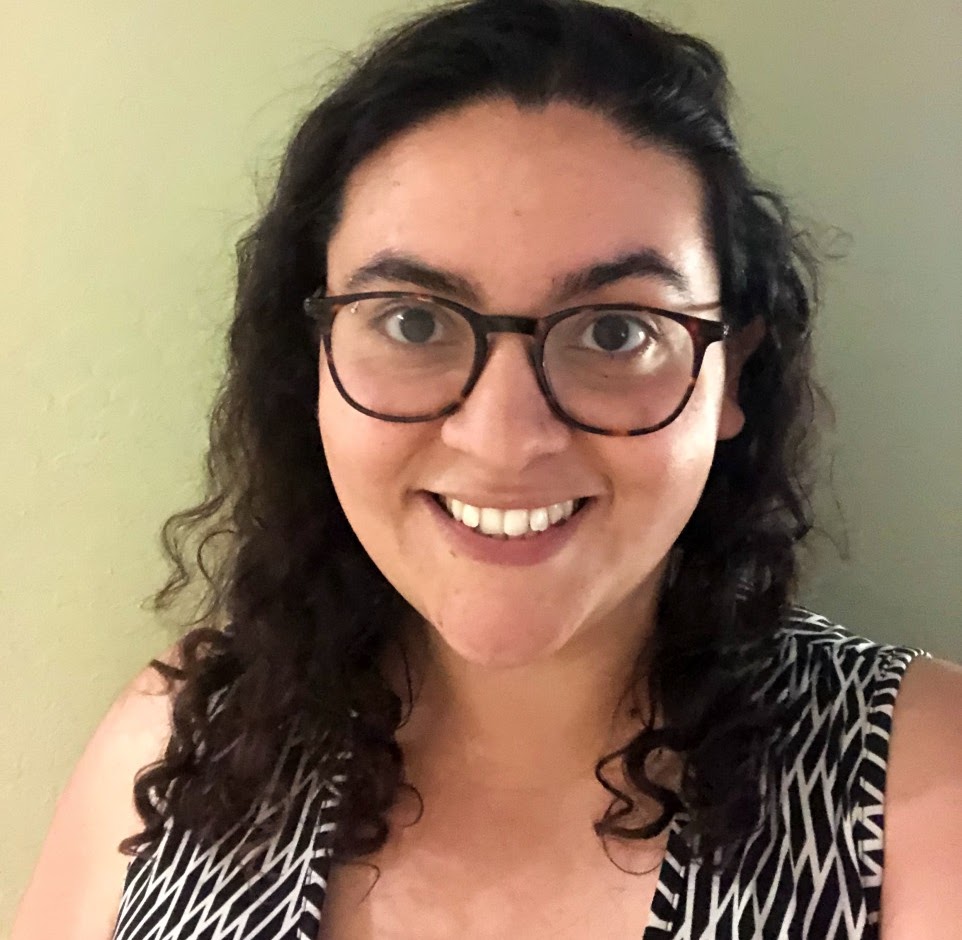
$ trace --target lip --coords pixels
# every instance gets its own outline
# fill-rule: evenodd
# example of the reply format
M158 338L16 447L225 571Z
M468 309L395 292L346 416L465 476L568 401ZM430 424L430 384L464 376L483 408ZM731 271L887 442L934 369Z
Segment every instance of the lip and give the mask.
M594 500L590 499L582 508L564 522L528 538L502 539L488 537L454 520L440 505L431 493L422 490L417 496L441 530L443 536L459 555L464 555L481 563L505 566L528 566L542 563L557 554L575 537L581 526L584 517L592 512Z
M555 499L547 499L542 495L528 495L501 497L495 495L485 496L465 496L456 492L444 490L434 492L442 498L455 499L465 504L480 508L485 507L497 508L501 510L545 508L571 500L577 503L583 499L590 498L583 496L566 496Z

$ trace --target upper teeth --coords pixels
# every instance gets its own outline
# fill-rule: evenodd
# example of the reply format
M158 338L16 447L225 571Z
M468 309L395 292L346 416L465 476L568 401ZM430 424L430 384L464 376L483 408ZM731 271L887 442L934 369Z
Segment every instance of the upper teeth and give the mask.
M542 532L552 525L570 517L574 511L575 501L570 500L548 506L531 509L511 509L505 510L487 507L477 507L449 497L441 497L449 512L454 518L470 528L477 528L486 535L514 537L522 536L532 532Z

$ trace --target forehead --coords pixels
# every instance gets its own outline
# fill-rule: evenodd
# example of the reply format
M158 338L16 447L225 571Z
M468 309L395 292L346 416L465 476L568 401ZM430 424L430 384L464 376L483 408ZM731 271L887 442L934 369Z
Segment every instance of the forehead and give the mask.
M703 228L702 188L697 174L685 161L654 145L637 142L604 117L573 105L554 103L542 109L520 109L514 102L497 100L470 105L434 119L395 138L361 164L348 179L341 218L328 246L328 284L334 292L373 256L386 251L415 256L471 280L487 303L518 309L538 303L563 272L646 248L656 250L689 279L693 302L711 300L717 290L715 270Z

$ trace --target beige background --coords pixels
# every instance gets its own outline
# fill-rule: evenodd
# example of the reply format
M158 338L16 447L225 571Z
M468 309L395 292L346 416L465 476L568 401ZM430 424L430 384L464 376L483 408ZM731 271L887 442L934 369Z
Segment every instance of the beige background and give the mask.
M93 726L118 688L168 637L138 604L163 577L156 535L165 516L194 497L231 288L232 248L268 187L281 141L336 57L405 7L396 0L186 0L65 2L2 0L0 11L0 425L5 454L0 466L0 833L0 937L33 863L56 797ZM820 330L821 372L837 404L835 480L848 522L851 558L843 562L822 542L805 596L821 611L874 638L918 643L941 655L962 659L962 527L959 328L962 129L962 10L957 1L837 0L664 1L656 10L717 42L729 58L739 96L738 121L749 152L764 175L784 187L799 209L852 235L848 260L831 270Z

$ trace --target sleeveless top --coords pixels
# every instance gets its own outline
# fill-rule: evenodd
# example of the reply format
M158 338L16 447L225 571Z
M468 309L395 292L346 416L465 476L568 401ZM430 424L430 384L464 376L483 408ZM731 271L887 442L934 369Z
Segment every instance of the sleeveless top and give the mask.
M779 778L777 809L739 850L736 863L712 875L692 859L682 832L688 819L681 811L670 824L668 845L650 912L639 911L639 940L704 940L721 937L767 940L853 938L877 939L883 865L884 791L893 707L905 669L921 649L873 643L806 611L795 608L776 633L776 651L760 689L791 708L792 719ZM243 858L225 842L205 846L168 818L163 837L151 854L129 863L113 940L317 940L329 868L339 789L347 783L343 774L325 780L294 751L284 752L295 768L291 796L284 809L261 807L258 823L279 811L286 815L277 835L252 871L242 869Z

